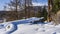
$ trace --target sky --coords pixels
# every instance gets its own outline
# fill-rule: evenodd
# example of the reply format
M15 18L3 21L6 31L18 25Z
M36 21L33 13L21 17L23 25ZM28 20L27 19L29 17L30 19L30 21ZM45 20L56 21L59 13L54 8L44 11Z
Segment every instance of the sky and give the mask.
M32 2L34 6L39 6L48 5L48 0L33 0ZM7 3L11 2L9 1L11 0L0 0L0 10L3 10L3 8L6 4Z
M37 6L48 5L48 0L33 0L33 5L35 6L39 5Z

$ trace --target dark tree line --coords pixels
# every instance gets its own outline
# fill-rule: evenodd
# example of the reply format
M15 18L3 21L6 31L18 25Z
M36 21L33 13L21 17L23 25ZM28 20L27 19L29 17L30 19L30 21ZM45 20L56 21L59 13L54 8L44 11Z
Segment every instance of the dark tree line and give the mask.
M5 6L3 7L6 8L6 7L10 9L8 10L12 12L6 14L9 14L5 16L12 17L8 19L12 20L21 19L23 19L25 16L25 18L36 17L44 17L45 19L43 20L47 20L47 12L46 7L45 5L42 9L42 7L38 7L38 10L36 7L35 9L33 5L32 7L32 0L9 0L11 1L7 4L8 6L9 7ZM36 10L38 11L35 11ZM13 18L14 18L15 19L13 19Z

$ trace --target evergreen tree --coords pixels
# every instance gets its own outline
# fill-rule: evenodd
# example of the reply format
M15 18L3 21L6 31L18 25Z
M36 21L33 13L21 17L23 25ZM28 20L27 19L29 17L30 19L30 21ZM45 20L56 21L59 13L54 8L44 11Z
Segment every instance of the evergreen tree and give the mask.
M52 11L53 13L57 13L58 10L60 10L60 0L54 0L53 3Z
M43 9L42 13L42 17L44 17L44 21L47 20L47 13L46 6L44 6Z

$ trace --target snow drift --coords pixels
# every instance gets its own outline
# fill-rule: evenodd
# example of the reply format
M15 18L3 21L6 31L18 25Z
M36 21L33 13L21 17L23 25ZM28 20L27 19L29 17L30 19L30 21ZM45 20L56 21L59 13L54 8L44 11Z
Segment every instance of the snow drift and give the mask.
M60 34L60 24L55 26L56 25L52 25L53 22L47 23L42 24L41 22L38 24L33 24L29 22L32 22L37 21L43 18L39 18L33 17L31 18L25 19L13 21L2 23L0 23L0 34Z

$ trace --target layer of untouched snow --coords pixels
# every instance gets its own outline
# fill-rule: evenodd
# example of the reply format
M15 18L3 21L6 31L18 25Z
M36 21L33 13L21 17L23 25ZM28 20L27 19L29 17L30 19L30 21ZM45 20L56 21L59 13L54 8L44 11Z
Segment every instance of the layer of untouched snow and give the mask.
M0 23L0 34L60 34L60 25L55 25L57 26L53 25L53 21L48 23L46 21L45 24L40 24L42 23L36 24L29 23L32 21L33 22L41 19L43 18L39 18L33 17L31 18L25 19L13 21L2 23Z
M43 24L35 24L31 25L27 24L20 24L19 26L18 24L18 29L14 32L11 34L59 34L60 32L60 28L56 26L47 24L41 25Z
M19 29L11 34L35 34L37 32L38 26L36 25L30 25L24 24L26 25L22 24L17 26L21 28L17 28Z

